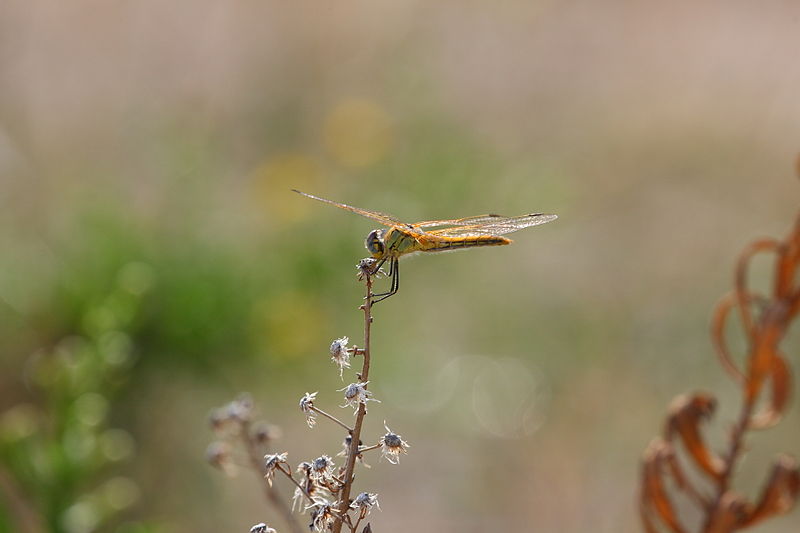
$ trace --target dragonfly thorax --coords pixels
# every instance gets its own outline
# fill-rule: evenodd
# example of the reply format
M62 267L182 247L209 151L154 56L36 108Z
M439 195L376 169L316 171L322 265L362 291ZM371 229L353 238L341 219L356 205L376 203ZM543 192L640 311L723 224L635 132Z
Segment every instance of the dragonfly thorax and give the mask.
M375 259L380 259L384 256L386 248L383 240L384 234L384 230L373 230L368 235L366 239L365 246Z

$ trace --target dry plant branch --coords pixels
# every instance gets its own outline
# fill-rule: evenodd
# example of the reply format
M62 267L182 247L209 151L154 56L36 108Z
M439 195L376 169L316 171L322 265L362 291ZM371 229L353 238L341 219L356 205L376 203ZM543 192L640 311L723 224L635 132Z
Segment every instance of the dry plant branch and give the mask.
M747 431L768 428L779 422L788 406L791 389L790 369L779 346L800 308L800 286L797 279L800 268L800 215L785 240L761 239L746 247L736 262L734 290L720 300L712 317L711 336L721 365L741 387L742 403L723 453L714 453L703 438L702 424L714 414L717 401L705 392L678 396L670 406L663 435L650 443L643 456L639 508L645 531L652 533L665 530L675 533L728 533L746 528L773 516L788 512L794 505L800 492L800 470L795 459L783 453L776 458L757 501L752 502L732 489L734 471L739 464ZM759 294L748 286L748 269L753 256L764 253L773 254L775 261L771 294ZM737 312L748 344L743 364L738 365L725 339L726 326L733 310ZM678 512L675 497L681 492L701 510L702 520L692 528ZM708 482L702 486L689 477L678 457L679 442L691 464Z
M376 493L362 492L352 498L356 467L363 462L362 452L380 448L382 456L391 464L397 464L400 453L406 453L408 444L386 426L386 433L373 445L364 446L361 439L369 401L376 401L368 389L371 358L371 341L372 309L379 296L373 293L373 279L382 273L376 269L376 260L367 258L358 264L359 280L364 281L366 290L364 302L360 307L364 314L364 328L363 347L348 347L349 338L345 337L334 340L330 347L330 356L342 376L345 368L350 368L350 357L362 356L362 367L356 375L357 381L343 388L345 404L342 408L353 408L354 421L352 426L315 405L317 392L304 394L300 401L300 408L310 429L316 425L318 418L329 421L345 431L344 448L340 454L345 456L345 465L336 468L331 457L324 454L311 461L303 461L295 468L299 478L294 476L288 464L288 452L270 453L269 444L275 436L269 431L254 429L252 401L245 396L212 413L212 427L221 438L209 447L208 456L210 462L229 474L234 472L235 466L232 449L237 444L244 448L249 468L263 478L263 490L267 503L278 512L292 533L299 533L302 529L293 511L310 511L310 526L311 531L341 533L345 524L351 533L355 533L374 507L379 509ZM279 471L294 485L294 500L291 506L272 485ZM258 523L250 531L259 533L276 531L263 523ZM367 523L360 533L372 531L371 525Z
M344 515L350 505L350 497L356 460L360 456L359 447L361 442L360 438L364 419L366 412L366 402L359 403L355 424L350 434L350 442L347 454L347 461L344 476L344 484L337 505L340 518ZM363 358L362 368L358 378L360 382L364 383L365 389L368 380L370 365L370 345L372 317L371 311L373 302L372 283L372 274L366 271L364 276L366 291L365 302L361 307L364 313L364 347L360 352ZM333 533L340 533L343 522L339 517L334 524Z

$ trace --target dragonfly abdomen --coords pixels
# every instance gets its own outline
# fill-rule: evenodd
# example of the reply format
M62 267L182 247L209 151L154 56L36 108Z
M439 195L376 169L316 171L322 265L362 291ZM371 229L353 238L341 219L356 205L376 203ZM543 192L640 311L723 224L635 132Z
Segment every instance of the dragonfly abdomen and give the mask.
M468 237L461 237L447 238L443 240L429 241L424 251L430 252L447 251L473 247L486 246L506 245L512 242L510 239L496 236L472 236Z

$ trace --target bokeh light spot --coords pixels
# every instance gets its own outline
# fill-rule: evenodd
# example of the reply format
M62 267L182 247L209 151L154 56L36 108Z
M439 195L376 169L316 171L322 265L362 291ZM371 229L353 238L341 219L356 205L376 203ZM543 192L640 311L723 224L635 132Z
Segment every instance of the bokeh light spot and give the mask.
M83 501L73 505L66 510L62 519L63 529L69 533L88 533L95 530L100 521L100 514L95 505L87 501Z
M76 418L82 423L88 426L95 426L101 423L105 418L108 411L108 401L100 394L89 392L81 395L75 402L74 406Z
M481 427L487 432L497 437L506 438L519 438L530 434L537 430L544 421L546 404L548 396L543 389L543 382L533 370L517 359L507 358L492 360L487 358L486 364L475 378L473 384L473 411Z
M131 294L139 296L148 291L155 284L155 274L154 270L150 265L140 262L131 262L124 266L120 271L118 275L118 280L121 287Z
M99 439L99 446L102 454L110 461L118 461L126 459L132 456L134 452L134 440L127 431L119 429L110 429L103 432Z
M102 491L104 501L108 506L117 511L125 509L129 507L138 501L140 497L140 491L137 485L130 479L123 477L115 477L106 482L103 486Z
M30 404L19 404L5 411L0 418L0 439L11 441L20 440L32 435L37 429L39 416L38 412L34 406Z

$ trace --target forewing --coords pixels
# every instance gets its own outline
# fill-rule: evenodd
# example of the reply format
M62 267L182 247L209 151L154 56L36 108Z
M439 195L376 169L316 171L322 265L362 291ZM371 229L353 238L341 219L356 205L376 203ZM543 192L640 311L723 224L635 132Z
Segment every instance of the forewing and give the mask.
M329 200L293 189L293 191L306 197L338 207L355 213L378 222L386 226L407 225L391 215L375 211L368 210L336 202Z
M426 232L433 235L445 237L459 237L469 235L502 235L514 232L522 229L547 223L556 219L558 215L537 213L511 217L507 217L500 215L483 215L459 220L460 224L452 227Z

